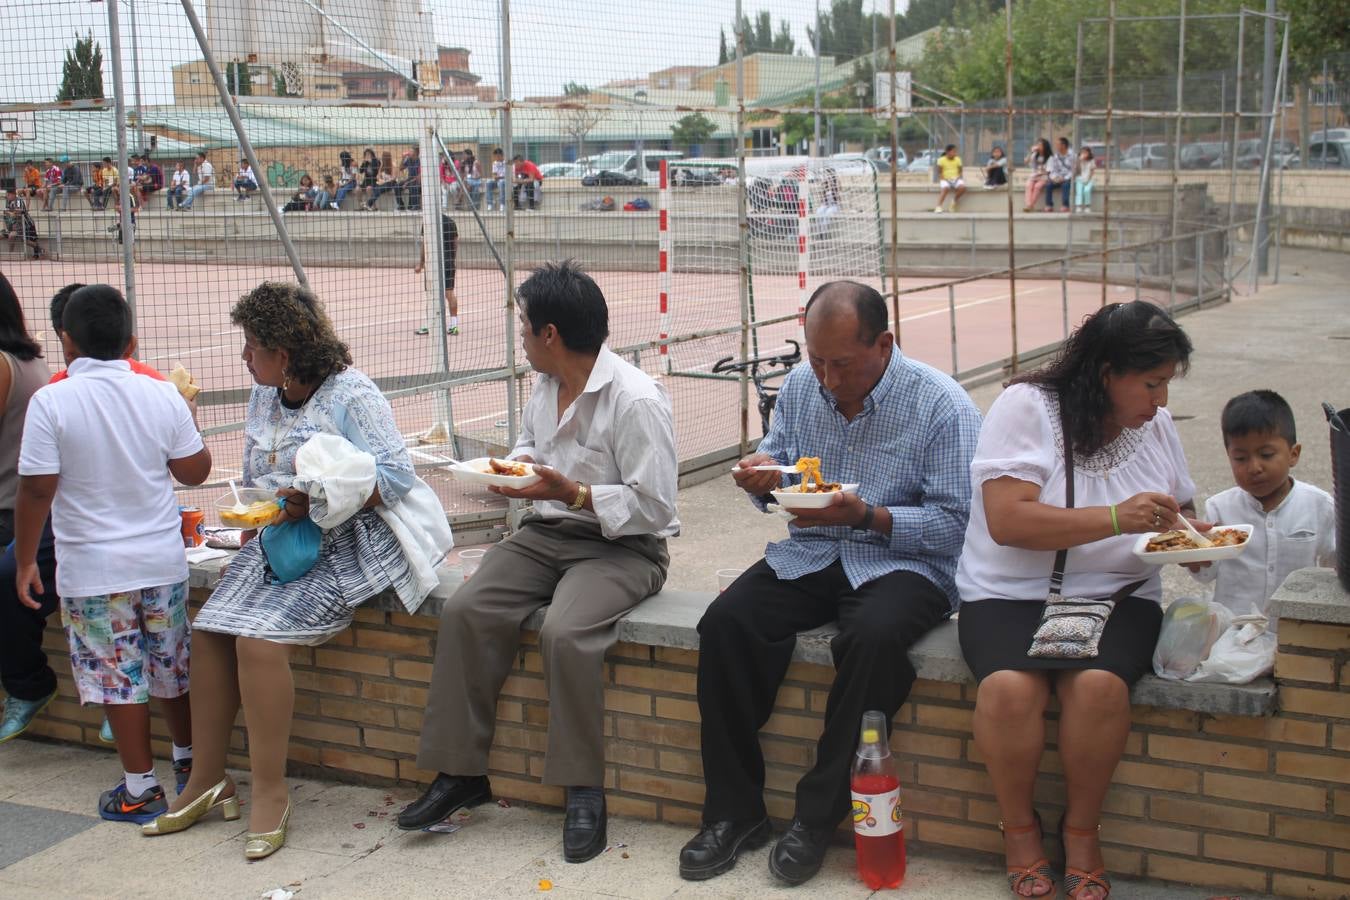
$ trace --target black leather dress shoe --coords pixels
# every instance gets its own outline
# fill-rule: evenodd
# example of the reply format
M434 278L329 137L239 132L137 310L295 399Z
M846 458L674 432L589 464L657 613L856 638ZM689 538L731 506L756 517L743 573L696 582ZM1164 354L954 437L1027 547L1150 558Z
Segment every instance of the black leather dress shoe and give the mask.
M571 787L566 791L566 809L563 834L564 840L564 857L567 862L576 863L586 862L603 852L607 846L607 810L603 788Z
M398 816L397 825L401 830L420 830L444 820L458 809L480 805L491 800L490 782L486 776L453 776L440 773L419 799L406 807Z
M755 849L764 845L773 834L767 817L754 821L735 821L727 820L703 824L700 832L685 845L679 855L679 875L686 880L707 880L733 869L740 851Z
M794 820L789 828L781 837L769 855L768 866L773 875L790 885L800 885L814 877L821 867L825 854L834 834L834 828L810 828L798 820Z

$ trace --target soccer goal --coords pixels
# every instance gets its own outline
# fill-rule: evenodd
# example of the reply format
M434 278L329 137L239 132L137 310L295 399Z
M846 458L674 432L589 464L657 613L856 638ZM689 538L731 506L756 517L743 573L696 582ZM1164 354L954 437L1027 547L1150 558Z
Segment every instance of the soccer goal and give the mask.
M797 314L796 337L801 338L801 314L811 293L821 282L842 277L877 283L883 273L882 228L876 169L864 158L777 157L746 159L743 186L735 158L661 161L659 266L660 338L740 324L738 279L743 254L748 273L753 350L758 350L761 326ZM665 356L667 373L707 375L706 350L673 345ZM738 216L738 191L746 194L746 236L742 244Z

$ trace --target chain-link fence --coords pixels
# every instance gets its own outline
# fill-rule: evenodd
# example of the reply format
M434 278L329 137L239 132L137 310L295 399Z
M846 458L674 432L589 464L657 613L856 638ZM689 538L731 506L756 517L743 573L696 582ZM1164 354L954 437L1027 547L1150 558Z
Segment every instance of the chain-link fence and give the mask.
M575 257L597 278L610 306L611 346L666 384L675 404L682 474L713 468L761 434L749 377L715 372L718 361L776 354L800 338L799 312L811 290L834 277L869 282L888 296L904 351L964 378L996 377L1057 343L1082 316L1104 301L1144 295L1179 309L1225 297L1253 263L1251 220L1278 221L1279 116L1260 106L1263 84L1284 97L1283 62L1265 67L1263 18L1247 12L1204 25L1241 30L1230 69L1149 81L1115 83L1111 49L1128 29L1149 27L1186 46L1180 18L1146 22L1087 19L1078 25L1081 81L1056 94L968 104L909 78L935 31L892 35L893 8L875 9L863 24L844 20L852 5L785 2L759 14L732 0L696 0L678 5L450 0L11 0L0 13L5 52L0 55L0 165L32 225L8 229L4 268L36 323L46 321L45 300L70 281L122 286L135 306L141 359L164 369L182 362L204 387L201 416L223 481L238 469L242 412L252 383L238 359L242 338L227 316L236 298L265 279L304 280L319 294L360 367L388 393L415 458L459 521L500 517L496 496L462 489L437 467L510 446L530 377L520 352L513 288L541 261ZM1024 212L1025 156L1035 138L1060 136L1100 150L1094 199L1069 216ZM964 159L965 194L938 213L933 155L950 142ZM985 159L996 144L1010 161L1011 188L985 183ZM1260 186L1278 188L1254 213L1239 203L1251 162ZM44 345L55 360L61 349L48 329Z

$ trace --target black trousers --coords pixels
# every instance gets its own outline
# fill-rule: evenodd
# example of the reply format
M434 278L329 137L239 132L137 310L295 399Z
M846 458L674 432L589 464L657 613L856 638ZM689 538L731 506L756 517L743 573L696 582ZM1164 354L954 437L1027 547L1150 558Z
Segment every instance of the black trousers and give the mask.
M7 694L23 700L34 701L44 699L57 689L57 679L42 648L42 640L47 617L59 608L59 598L56 593L54 540L49 520L44 526L38 550L37 559L44 592L39 599L42 605L38 611L30 609L19 602L16 584L16 560L13 548L8 546L13 535L0 534L0 547L6 548L0 559L0 684ZM6 529L0 524L0 533Z
M752 820L764 817L765 765L757 733L768 720L795 647L796 634L837 620L841 631L830 643L836 675L828 697L823 732L817 744L816 763L797 786L796 817L811 828L835 827L850 809L849 777L864 711L881 710L889 723L907 697L917 675L906 653L912 644L951 614L949 600L930 580L911 572L894 572L852 589L840 562L795 580L781 580L763 559L745 572L709 606L698 627L701 640L697 692L702 722L701 741L705 786L704 821Z

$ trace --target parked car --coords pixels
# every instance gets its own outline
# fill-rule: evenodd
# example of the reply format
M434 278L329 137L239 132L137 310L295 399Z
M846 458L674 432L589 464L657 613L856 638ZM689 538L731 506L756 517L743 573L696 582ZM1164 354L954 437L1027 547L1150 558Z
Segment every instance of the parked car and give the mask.
M1228 142L1198 142L1182 145L1179 163L1181 169L1205 169L1215 167L1215 164L1224 165L1228 154L1229 146Z
M1302 161L1301 167L1311 169L1333 169L1343 171L1350 171L1350 139L1344 140L1317 141L1309 144L1309 151L1307 159ZM1333 136L1336 130L1332 130Z
M718 170L705 167L692 167L671 165L668 170L671 183L677 187L701 187L718 186L723 184L723 176Z
M570 178L580 178L586 174L586 168L579 163L553 162L539 166L541 174L547 179Z
M891 148L887 146L880 146L869 149L864 155L878 164L884 163L886 168L878 165L878 171L889 171L891 160ZM905 170L909 161L905 150L901 147L896 147L896 154L897 168L901 171Z
M1309 136L1309 142L1320 142L1324 140L1329 140L1333 142L1337 142L1350 141L1350 128L1336 128L1325 131L1318 131L1312 132Z
M913 173L927 173L931 171L936 164L936 160L940 156L942 151L934 149L921 151L908 165L905 171Z
M830 158L834 159L856 161L869 163L878 173L887 173L891 170L889 163L883 159L869 157L864 154L855 152L842 152L833 154Z
M606 171L623 173L631 177L638 177L638 153L632 149L606 152L580 161L586 168L588 173L597 173ZM645 150L642 155L642 164L645 169L645 181L636 181L655 186L659 181L659 171L661 159L672 163L686 156L682 151Z
M581 182L582 186L640 186L646 184L642 179L620 172L608 170L603 170L596 172L592 172L582 177Z
M1265 143L1264 139L1251 139L1238 142L1233 164L1240 169L1260 169L1263 160ZM1272 143L1271 154L1271 168L1289 168L1298 164L1298 148L1293 142L1285 140L1277 140ZM1221 159L1213 168L1222 168L1227 164Z
M1118 163L1119 168L1129 170L1138 170L1160 168L1171 168L1172 150L1171 145L1164 143L1139 143L1128 148Z

